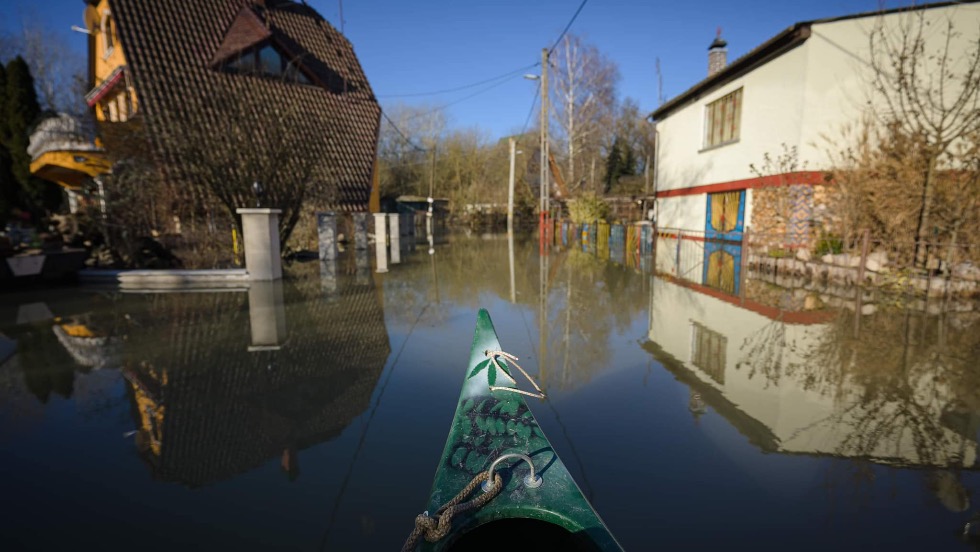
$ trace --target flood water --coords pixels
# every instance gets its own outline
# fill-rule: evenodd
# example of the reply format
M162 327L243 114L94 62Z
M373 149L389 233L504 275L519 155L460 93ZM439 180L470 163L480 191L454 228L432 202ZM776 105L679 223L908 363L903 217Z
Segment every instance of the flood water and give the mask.
M344 253L333 266L312 262L288 266L283 283L216 292L160 293L86 287L0 293L0 465L6 509L0 521L0 550L97 549L398 550L424 505L457 401L478 308L488 308L503 346L536 376L550 398L528 404L581 488L626 550L727 549L766 550L970 550L976 545L961 536L964 524L980 510L980 477L977 472L980 417L980 317L976 311L936 314L904 309L900 301L849 305L820 293L787 289L738 273L731 262L682 265L662 243L656 259L570 245L540 255L537 237L517 238L512 261L506 236L455 235L402 253L386 274L373 272L374 255Z

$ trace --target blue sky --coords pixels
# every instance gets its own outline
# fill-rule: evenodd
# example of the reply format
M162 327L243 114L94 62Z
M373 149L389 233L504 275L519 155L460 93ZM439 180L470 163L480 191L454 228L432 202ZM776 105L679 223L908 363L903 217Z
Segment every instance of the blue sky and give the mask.
M487 1L459 0L345 0L342 5L345 35L351 40L375 92L384 107L399 102L437 107L456 102L446 108L451 127L481 127L492 139L519 131L527 118L536 84L519 77L445 94L397 98L393 95L422 93L467 85L501 75L539 61L541 48L552 45L579 6L582 0L509 0ZM729 45L729 60L740 56L797 21L910 5L909 0L742 0L666 1L588 0L570 31L586 38L619 65L620 75L619 96L635 98L646 113L657 106L656 58L660 57L665 95L669 100L706 75L707 49L719 25ZM83 0L1 0L0 5L0 30L6 33L17 32L28 18L62 35L71 47L84 54L84 36L70 31L71 24L82 25ZM340 0L308 0L327 19L339 28Z

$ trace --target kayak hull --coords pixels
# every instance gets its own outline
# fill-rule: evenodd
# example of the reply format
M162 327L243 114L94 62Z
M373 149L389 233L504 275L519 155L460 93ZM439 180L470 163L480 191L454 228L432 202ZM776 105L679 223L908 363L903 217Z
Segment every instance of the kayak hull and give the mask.
M522 454L529 457L540 480L540 487L527 482L532 470L524 460L508 458L500 462L496 473L502 477L502 491L483 507L455 516L450 534L434 543L423 541L418 550L433 551L451 550L465 539L467 534L481 532L479 542L484 543L498 533L505 543L529 545L528 541L513 533L516 528L533 532L562 529L576 550L622 550L581 491L538 424L523 395L513 390L517 387L504 355L495 355L501 348L489 314L482 308L478 315L475 334L461 394L428 501L427 512L434 514L479 474L487 471L495 460L506 454ZM524 520L508 528L503 522L508 520Z

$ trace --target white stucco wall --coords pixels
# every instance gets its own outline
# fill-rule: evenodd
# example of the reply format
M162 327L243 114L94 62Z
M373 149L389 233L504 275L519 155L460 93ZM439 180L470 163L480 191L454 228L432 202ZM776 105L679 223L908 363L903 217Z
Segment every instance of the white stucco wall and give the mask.
M980 4L940 7L913 13L900 13L813 24L810 38L797 47L679 108L657 123L659 146L656 175L658 192L728 182L757 177L749 165L762 166L765 153L774 158L784 152L783 145L798 148L798 170L825 170L830 168L830 153L842 149L842 127L858 122L871 103L882 104L870 93L869 34L878 22L895 30L916 13L923 13L930 23L927 50L934 51L945 38L946 20L953 20L958 35L951 50L963 52L970 38L976 40L980 18ZM735 143L704 150L705 105L741 87L744 91L740 137ZM705 195L663 198L659 200L658 227L704 230ZM745 222L751 226L751 204L748 200Z
M885 108L883 102L871 92L871 79L869 35L877 25L882 25L891 36L895 36L904 28L909 28L921 14L926 23L926 53L935 53L944 45L948 22L953 22L954 27L950 44L950 59L955 61L954 70L963 68L967 60L966 53L971 40L976 43L980 26L980 4L941 7L917 11L815 24L811 28L811 38L805 43L808 59L804 98L801 108L803 119L800 147L800 158L808 162L808 169L820 170L830 167L829 152L841 149L845 142L841 130L846 125L856 123L872 104L879 111Z
M808 61L805 44L773 60L670 114L667 118L657 123L660 142L657 190L669 190L755 177L749 168L750 163L762 164L763 153L777 154L779 143L798 144L802 125L803 82ZM743 88L740 137L736 142L704 150L705 106L739 88Z

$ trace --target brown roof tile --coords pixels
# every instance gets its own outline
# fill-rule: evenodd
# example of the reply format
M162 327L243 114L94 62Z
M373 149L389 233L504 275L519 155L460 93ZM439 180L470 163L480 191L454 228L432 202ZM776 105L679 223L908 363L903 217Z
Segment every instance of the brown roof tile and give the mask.
M335 162L318 166L315 183L336 190L336 204L325 207L346 211L362 211L367 209L380 120L380 108L349 41L311 8L294 2L268 0L262 4L247 0L109 0L150 136L193 122L213 127L215 114L208 106L212 99L225 93L266 111L260 115L271 118L287 109L301 115L295 131L302 137L306 155ZM256 76L231 74L215 68L213 62L251 45L262 33L255 26L258 21L270 34L270 38L301 63L321 86L288 83ZM157 158L173 162L179 156L162 140L155 140ZM254 136L261 136L262 128L256 128Z

